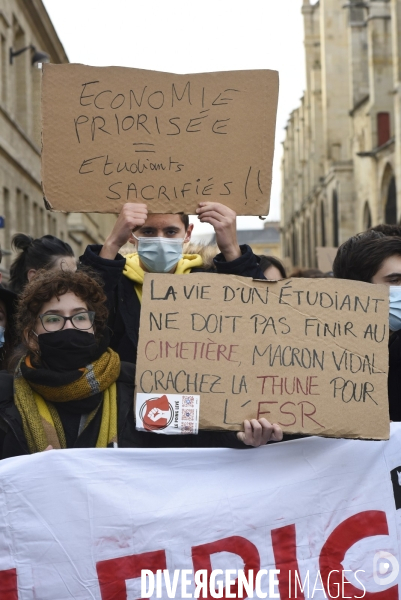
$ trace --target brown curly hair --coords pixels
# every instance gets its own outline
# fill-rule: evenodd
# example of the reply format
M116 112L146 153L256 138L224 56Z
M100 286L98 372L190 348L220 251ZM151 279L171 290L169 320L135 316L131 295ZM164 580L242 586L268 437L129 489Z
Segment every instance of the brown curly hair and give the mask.
M94 273L82 270L74 271L50 271L44 270L39 272L31 282L27 284L18 300L17 310L15 318L18 336L22 345L19 354L33 351L33 346L37 346L37 341L28 336L33 330L43 305L55 297L59 298L69 292L73 293L88 305L88 310L95 312L94 326L96 340L100 339L104 331L108 316L108 310L106 306L106 296L102 288L102 284Z

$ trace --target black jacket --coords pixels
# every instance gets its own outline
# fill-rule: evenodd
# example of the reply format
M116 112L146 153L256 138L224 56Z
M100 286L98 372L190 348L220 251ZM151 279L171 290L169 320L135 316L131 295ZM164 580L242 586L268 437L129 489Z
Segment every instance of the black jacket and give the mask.
M114 260L104 259L99 256L102 245L89 245L80 260L82 264L93 269L102 277L104 284L104 290L107 295L110 313L109 326L112 331L110 347L118 353L122 361L136 362L136 357L138 342L140 311L140 303L134 288L134 283L122 274L125 264L125 258L118 253ZM233 261L226 262L222 254L217 255L214 260L217 273L251 277L255 279L266 279L255 256L249 246L245 245L241 247L242 256ZM204 272L204 269L195 268L190 273Z
M243 449L248 448L237 439L235 432L225 431L201 431L196 435L169 435L138 431L135 428L135 420L133 406L135 365L122 362L120 376L117 382L118 423L118 446L124 448L152 448L225 447ZM0 371L0 458L7 458L21 455L30 454L23 430L22 420L13 400L13 376L5 371ZM92 443L88 443L89 436L84 433L91 427L89 425L72 447L76 448L93 447Z
M388 385L389 408L390 414L390 420L395 421L401 421L401 331L397 331L390 336L389 345L389 362Z

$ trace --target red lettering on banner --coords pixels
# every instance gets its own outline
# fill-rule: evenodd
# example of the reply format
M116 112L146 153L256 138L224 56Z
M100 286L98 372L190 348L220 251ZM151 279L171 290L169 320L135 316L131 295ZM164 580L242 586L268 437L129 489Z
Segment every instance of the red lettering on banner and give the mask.
M155 573L159 569L163 570L167 568L165 550L150 552L101 561L97 562L96 566L101 594L102 600L126 600L127 595L125 580L141 577L141 569L147 569ZM1 595L0 599L3 600Z
M8 570L0 571L0 600L18 600L17 575L16 569L10 569Z
M296 552L296 529L295 524L272 530L271 532L273 551L275 560L276 568L280 570L280 574L278 575L280 600L288 600L291 598L296 598L304 600L304 595L302 591L295 588L295 575L296 571L301 582Z
M192 547L192 556L194 571L203 569L207 570L208 578L208 591L210 588L210 577L212 569L211 560L211 555L222 552L229 552L237 555L241 557L244 563L244 573L247 579L249 578L249 570L253 570L254 576L254 582L258 571L260 570L260 556L258 550L255 545L245 538L240 536L233 536L213 542ZM236 579L234 584L230 588L231 593L235 593L235 598L238 598L238 580ZM208 595L206 599L210 600L212 596Z
M343 568L342 563L346 553L353 545L362 539L373 536L384 535L389 535L386 513L382 511L364 511L353 516L347 519L338 525L330 535L323 547L320 556L320 570L324 586L329 597L331 597L327 584L328 578L331 571L338 571L333 573L330 577L330 585L335 585L335 590L342 590L342 572ZM350 597L362 597L366 600L398 600L398 587L397 585L379 592L367 592L362 596L363 590L356 588L344 578L344 583L348 586L345 593Z

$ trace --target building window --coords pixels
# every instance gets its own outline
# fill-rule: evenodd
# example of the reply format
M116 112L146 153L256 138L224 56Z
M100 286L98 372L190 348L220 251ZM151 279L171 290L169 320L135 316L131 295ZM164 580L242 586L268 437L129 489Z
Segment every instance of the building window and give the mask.
M323 201L321 201L320 207L321 233L321 246L325 247L326 245L325 221L325 216L324 205Z
M39 230L39 209L38 205L35 201L33 204L33 230L34 238L36 239L40 237Z
M17 220L16 218L17 223L16 224L18 233L19 232L23 232L25 231L23 221L23 198L21 190L17 188L16 191L16 200L17 216L16 214Z
M286 242L286 254L285 252L286 257L292 258L291 257L291 244L290 239L291 238L287 237Z
M307 261L307 266L310 267L312 266L312 260L311 245L312 245L311 232L310 221L309 216L306 221L306 237L305 241L306 245Z
M339 244L339 225L338 202L338 198L337 191L334 189L332 199L332 213L333 235L333 246L338 248Z
M5 249L9 251L11 250L11 218L10 195L8 188L3 188L3 194L4 216L5 225L4 232L4 241ZM5 265L8 269L10 265L10 256L5 256Z
M292 262L294 266L298 264L298 259L297 240L297 235L295 229L294 229L292 233Z
M44 218L44 208L41 207L39 211L39 217L40 221L39 228L40 226L38 238L39 237L42 237L44 234L44 229L45 225Z
M393 176L390 181L387 194L387 199L385 209L385 224L397 224L397 207L396 190L396 186L395 177Z
M30 207L29 196L26 194L24 194L23 205L23 231L28 234L30 230Z
M314 208L313 213L313 265L311 265L317 267L317 261L316 248L319 244L318 239L318 225L317 210L318 209Z
M14 87L14 98L15 116L19 124L26 130L27 124L27 69L30 68L30 52L26 52L16 58L13 65ZM13 29L13 49L17 50L21 49L27 45L25 34L14 16Z
M3 104L6 104L7 98L7 82L8 56L6 40L5 36L1 34L0 37L0 50L1 56L0 60L1 64L0 66L1 70L1 100Z
M363 226L364 230L370 229L372 226L371 212L370 209L368 202L366 200L364 208L363 221Z
M378 147L383 145L391 138L390 131L390 114L387 112L381 112L377 114L377 121L378 143Z

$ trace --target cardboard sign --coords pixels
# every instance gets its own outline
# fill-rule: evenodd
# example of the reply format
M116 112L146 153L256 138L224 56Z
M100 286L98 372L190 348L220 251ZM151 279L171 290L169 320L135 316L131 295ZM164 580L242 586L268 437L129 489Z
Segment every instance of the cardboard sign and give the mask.
M241 430L245 419L264 417L280 425L285 432L330 436L375 439L387 439L389 434L389 414L387 390L389 311L388 287L352 281L308 279L292 279L278 282L256 281L242 277L201 273L181 276L146 274L144 282L136 376L136 391L157 398L165 394L198 394L200 398L200 428Z
M337 253L338 249L337 247L316 247L317 261L318 265L318 269L325 273L331 272L333 269L333 263Z
M151 213L194 213L199 202L210 200L232 207L239 215L267 215L269 210L278 90L278 72L266 70L243 71L182 75L118 67L92 67L75 64L46 64L43 74L42 109L43 129L42 171L43 193L50 209L77 212L118 213L125 202L146 203Z

